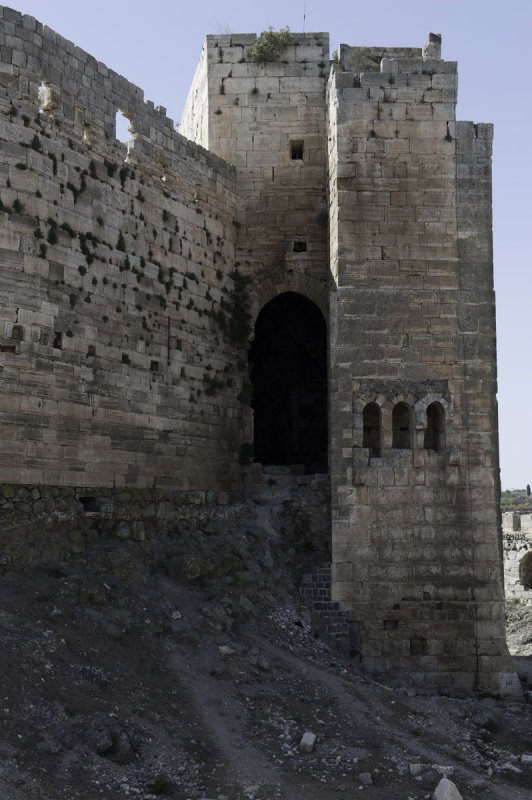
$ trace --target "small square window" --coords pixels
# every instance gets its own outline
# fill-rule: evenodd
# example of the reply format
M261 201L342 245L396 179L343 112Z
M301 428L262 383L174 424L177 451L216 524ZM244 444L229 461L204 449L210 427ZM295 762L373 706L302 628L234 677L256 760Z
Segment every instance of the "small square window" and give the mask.
M293 243L293 252L306 252L307 248L307 245L305 241L297 241Z
M304 144L303 140L295 140L290 142L290 154L292 160L303 160L304 148Z

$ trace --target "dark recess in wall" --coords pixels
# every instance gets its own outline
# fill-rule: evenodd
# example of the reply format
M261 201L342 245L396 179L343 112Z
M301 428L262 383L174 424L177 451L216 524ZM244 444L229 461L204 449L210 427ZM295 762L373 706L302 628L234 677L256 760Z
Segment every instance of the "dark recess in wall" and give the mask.
M294 292L287 292L270 301L259 314L255 329L255 337L249 353L253 391L255 460L263 464L303 464L308 474L327 471L327 375L326 324L320 310L310 300Z

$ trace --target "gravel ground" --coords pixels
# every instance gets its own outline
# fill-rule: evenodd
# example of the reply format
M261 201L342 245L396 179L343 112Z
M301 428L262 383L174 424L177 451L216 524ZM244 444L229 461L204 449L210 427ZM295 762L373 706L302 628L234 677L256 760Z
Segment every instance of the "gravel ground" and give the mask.
M0 800L86 800L163 797L196 800L330 800L335 797L365 796L370 800L419 800L430 797L442 776L449 776L465 798L526 800L532 793L532 705L477 698L421 697L403 687L393 689L373 682L324 638L297 591L302 567L327 555L319 542L319 525L306 533L304 550L298 548L305 514L284 507L284 517L262 502L247 505L238 525L181 529L156 557L126 571L123 566L136 552L124 537L87 535L93 544L79 561L42 564L25 573L5 573L1 583L0 623L2 684L0 710ZM532 674L531 658L519 658L519 672ZM304 733L312 744L308 753L299 746Z

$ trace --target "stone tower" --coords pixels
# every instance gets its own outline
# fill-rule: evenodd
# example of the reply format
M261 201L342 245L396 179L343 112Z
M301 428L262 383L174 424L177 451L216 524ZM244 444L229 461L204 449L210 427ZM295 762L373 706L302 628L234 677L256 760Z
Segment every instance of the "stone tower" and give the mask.
M279 63L251 64L243 57L254 36L208 36L179 130L234 164L246 203L237 248L260 279L255 296L255 313L276 293L298 290L328 311L330 462L333 505L333 592L336 600L351 612L353 644L366 666L376 673L407 673L420 687L510 692L516 688L514 671L505 646L499 538L495 328L491 239L491 125L456 122L457 64L441 60L441 37L431 34L425 49L340 47L339 60L326 70L328 39L322 34L297 34ZM305 253L293 254L298 242L305 242ZM320 224L327 209L328 231Z
M419 685L507 692L517 687L505 644L500 561L495 326L491 233L491 125L455 121L457 79L455 63L441 60L439 36L431 35L424 52L343 47L328 88L329 147L330 265L337 284L331 295L330 327L334 596L360 624L363 662L378 672L404 668Z
M247 58L256 35L207 36L179 129L133 85L32 18L0 6L0 196L3 227L0 245L0 481L9 486L0 499L4 515L31 485L47 496L47 509L65 486L76 497L89 490L239 490L243 471L261 470L259 464L302 464L308 472L330 469L332 494L332 579L334 599L351 615L352 650L375 675L407 675L420 689L510 694L520 692L505 642L500 541L494 307L491 242L491 125L456 122L457 64L440 59L440 37L431 34L426 49L342 47L331 64L327 34L297 34L276 61L260 64ZM116 113L129 119L130 139L125 145L116 139Z

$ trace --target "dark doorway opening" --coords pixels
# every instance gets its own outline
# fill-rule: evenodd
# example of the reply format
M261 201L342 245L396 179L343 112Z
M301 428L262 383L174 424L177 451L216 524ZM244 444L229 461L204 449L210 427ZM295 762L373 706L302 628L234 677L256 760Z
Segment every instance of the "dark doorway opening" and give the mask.
M287 292L270 301L259 314L255 328L255 337L249 353L253 391L255 461L267 465L303 464L307 474L327 471L327 349L326 324L321 312L316 305L303 296L293 292Z

